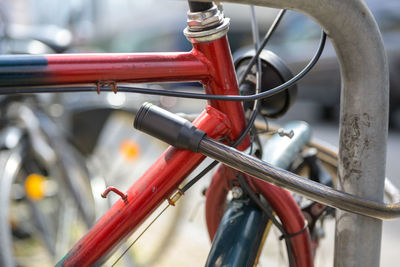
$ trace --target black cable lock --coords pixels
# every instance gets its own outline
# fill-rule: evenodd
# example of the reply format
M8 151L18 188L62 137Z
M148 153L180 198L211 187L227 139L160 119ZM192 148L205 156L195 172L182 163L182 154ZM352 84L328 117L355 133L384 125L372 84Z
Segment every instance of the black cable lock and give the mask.
M135 128L161 140L171 145L176 147L190 150L197 153L200 142L206 134L202 131L198 129L190 122L182 118L177 115L163 109L150 103L145 102L138 111L134 120L134 128Z

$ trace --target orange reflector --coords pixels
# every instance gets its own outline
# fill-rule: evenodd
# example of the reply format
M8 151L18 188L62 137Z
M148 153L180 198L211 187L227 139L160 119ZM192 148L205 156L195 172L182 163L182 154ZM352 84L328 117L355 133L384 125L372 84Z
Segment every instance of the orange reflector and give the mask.
M140 150L140 149L139 145L135 142L131 140L126 140L121 144L120 149L120 151L123 156L125 160L129 161L133 161L134 160L139 156Z
M29 197L34 200L41 200L45 195L45 189L46 179L44 176L37 174L31 174L26 178L25 183L25 189L28 196Z

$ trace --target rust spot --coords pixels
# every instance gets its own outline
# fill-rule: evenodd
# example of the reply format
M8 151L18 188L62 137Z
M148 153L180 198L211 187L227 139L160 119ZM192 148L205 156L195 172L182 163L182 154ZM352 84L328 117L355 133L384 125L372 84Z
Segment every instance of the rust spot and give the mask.
M108 81L99 81L96 83L97 89L97 93L100 94L101 90L102 87L109 86L111 87L113 92L116 94L118 91L118 89L116 81L110 80L106 80Z

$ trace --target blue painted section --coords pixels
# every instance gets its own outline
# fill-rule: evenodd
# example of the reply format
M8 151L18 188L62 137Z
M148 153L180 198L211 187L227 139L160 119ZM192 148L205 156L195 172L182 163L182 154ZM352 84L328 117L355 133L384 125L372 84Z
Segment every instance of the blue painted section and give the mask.
M10 86L31 85L45 80L46 76L45 71L48 65L48 62L45 56L33 55L5 55L0 57L0 86Z
M222 219L214 239L212 247L205 266L235 266L240 267L249 266L253 266L268 220L258 207L249 199L235 199L231 201Z
M35 55L3 55L1 56L0 57L0 68L8 67L35 66L47 66L48 62L45 56Z

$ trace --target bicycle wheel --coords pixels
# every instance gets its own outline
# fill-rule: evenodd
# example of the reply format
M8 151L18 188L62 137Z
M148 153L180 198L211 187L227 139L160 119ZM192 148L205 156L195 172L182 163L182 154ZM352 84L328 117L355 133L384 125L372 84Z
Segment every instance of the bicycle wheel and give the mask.
M10 196L11 188L15 178L21 167L22 157L20 148L18 148L13 151L0 151L0 164L1 168L0 179L0 237L0 265L6 267L10 267L15 265L13 256L12 241L12 233L9 221L10 221L10 214L9 216L10 208Z
M1 187L0 234L1 239L0 265L8 267L17 266L52 266L55 260L62 256L72 243L73 244L86 229L86 223L76 208L75 201L63 182L59 163L47 165L36 159L30 148L28 139L22 138L17 147L0 150L0 161L2 173L0 183Z

